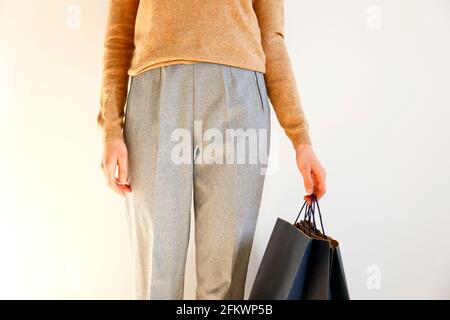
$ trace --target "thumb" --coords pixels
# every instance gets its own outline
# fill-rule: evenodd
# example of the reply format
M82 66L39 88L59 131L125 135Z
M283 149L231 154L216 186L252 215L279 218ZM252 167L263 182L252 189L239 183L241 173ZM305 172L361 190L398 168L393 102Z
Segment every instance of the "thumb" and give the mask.
M128 184L128 160L126 155L123 155L118 158L119 171L118 173L119 179L119 183L122 184Z

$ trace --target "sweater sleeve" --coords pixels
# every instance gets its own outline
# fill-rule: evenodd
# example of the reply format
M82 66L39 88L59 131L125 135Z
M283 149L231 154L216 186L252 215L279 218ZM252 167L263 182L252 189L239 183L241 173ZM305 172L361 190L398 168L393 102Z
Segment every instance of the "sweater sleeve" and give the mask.
M291 141L294 147L303 144L311 144L309 133L309 126L302 109L300 98L290 60L284 40L284 0L254 0L253 5L258 21L261 33L262 46L266 57L266 69L265 78L268 94L280 124Z
M107 22L104 42L103 71L101 89L100 106L97 118L97 123L103 134L103 142L115 138L122 138L122 134L124 110L127 94L129 77L128 71L134 51L134 33L137 10L139 4L139 0L110 0L109 5Z

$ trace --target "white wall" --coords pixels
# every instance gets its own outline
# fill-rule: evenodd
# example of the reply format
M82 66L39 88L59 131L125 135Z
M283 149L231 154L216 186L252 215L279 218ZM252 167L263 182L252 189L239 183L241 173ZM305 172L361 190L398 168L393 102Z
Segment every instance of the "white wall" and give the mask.
M328 172L328 193L321 203L328 232L340 240L351 296L356 299L406 298L413 299L450 299L449 255L447 230L450 220L449 120L450 116L450 2L446 0L324 0L310 1L286 0L286 38L311 129L314 147ZM0 101L2 149L0 158L1 192L0 215L0 298L101 298L126 299L130 297L130 252L123 200L106 188L99 166L101 151L100 137L95 122L99 98L102 46L107 0L35 0L24 3L10 0L0 0ZM247 283L249 290L277 215L292 221L301 205L302 183L288 139L280 135L278 153L272 153L272 159L282 164L276 173L267 177ZM186 298L193 298L195 290L193 248L191 244L187 269ZM67 8L73 5L81 9L80 29L71 22Z

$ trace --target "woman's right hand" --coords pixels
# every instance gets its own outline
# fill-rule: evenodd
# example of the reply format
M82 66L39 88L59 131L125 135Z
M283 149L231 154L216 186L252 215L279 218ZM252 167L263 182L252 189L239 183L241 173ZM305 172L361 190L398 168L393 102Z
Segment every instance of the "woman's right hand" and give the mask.
M127 148L125 143L123 139L113 139L105 142L104 143L103 157L102 158L101 167L105 175L106 181L108 185L112 190L121 195L131 192L131 188L128 181L128 157ZM115 174L117 165L118 167L118 178Z

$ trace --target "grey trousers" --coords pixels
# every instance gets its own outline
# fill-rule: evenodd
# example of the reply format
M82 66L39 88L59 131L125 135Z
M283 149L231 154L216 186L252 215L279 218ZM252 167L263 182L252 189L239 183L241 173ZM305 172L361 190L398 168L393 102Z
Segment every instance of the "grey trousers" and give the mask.
M129 180L132 192L126 196L126 208L133 253L134 299L183 299L185 268L189 238L192 199L194 203L197 290L196 299L243 299L247 270L260 204L270 143L270 119L269 104L263 73L215 63L199 62L192 64L176 64L153 69L132 77L125 113L124 138L128 149L129 165Z

